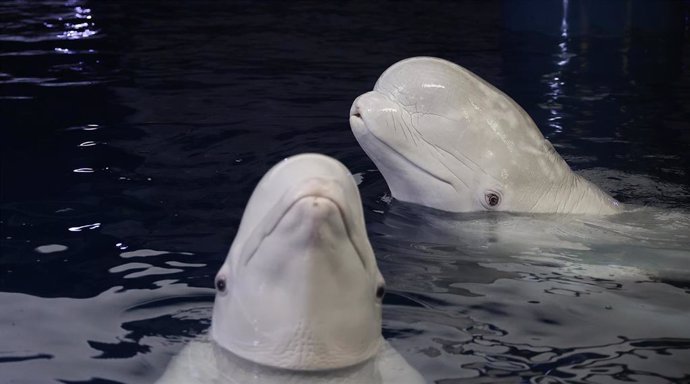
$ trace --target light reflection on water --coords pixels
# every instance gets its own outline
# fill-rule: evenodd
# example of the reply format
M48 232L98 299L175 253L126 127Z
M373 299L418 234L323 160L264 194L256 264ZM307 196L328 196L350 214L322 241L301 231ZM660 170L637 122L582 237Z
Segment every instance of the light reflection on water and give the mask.
M27 16L17 20L11 20L8 24L9 28L4 29L0 37L0 41L10 41L32 43L53 40L76 40L90 38L97 34L98 30L92 18L91 9L82 6L85 2L84 0L70 1L52 1L30 2L16 0L5 2L3 10L3 14L7 16ZM34 8L42 8L46 13L37 13ZM56 52L61 52L63 48L56 48Z
M232 238L248 196L259 177L278 160L301 151L323 152L341 159L357 175L373 245L390 291L384 302L384 336L431 381L448 382L670 382L687 380L689 355L688 218L687 148L688 74L672 72L687 65L687 56L677 55L676 43L687 43L687 9L683 8L685 35L625 35L619 40L598 37L571 21L587 2L562 1L543 11L558 21L547 33L522 33L508 17L522 17L505 2L400 4L396 6L278 3L265 5L169 2L154 5L75 0L0 3L0 15L9 21L0 33L3 180L0 306L8 311L0 319L0 372L21 382L106 379L127 383L149 383L161 373L171 355L209 326L213 278ZM353 98L371 87L382 70L400 58L421 54L442 56L472 69L519 100L574 167L625 203L656 206L655 210L607 221L511 216L449 216L392 202L384 181L350 135L346 116ZM529 23L539 24L530 10Z
M99 53L91 46L81 45L83 41L99 38L99 31L91 14L91 9L85 6L85 0L76 1L46 1L38 2L10 1L3 4L2 14L5 18L5 26L0 33L0 40L5 46L0 55L8 61L14 59L35 60L30 66L37 65L42 57L49 55L69 55L75 57L67 62L53 64L47 71L49 76L34 77L20 75L26 68L19 68L18 73L4 73L6 79L0 78L0 85L13 84L30 84L48 87L64 87L87 86L97 83L99 79L93 75L90 66L90 61L83 58ZM89 76L88 80L78 79L80 73ZM35 46L40 49L29 49L26 45Z
M556 55L557 61L557 67L555 72L551 74L545 75L547 84L550 90L545 94L549 97L545 105L548 109L551 116L548 118L549 126L553 128L553 131L557 134L561 132L563 128L560 121L563 119L562 105L559 101L564 95L563 87L565 84L563 77L564 69L558 67L565 67L569 62L572 55L568 50L568 0L563 0L562 19L560 28L561 32L560 36L561 40L558 45L559 51Z

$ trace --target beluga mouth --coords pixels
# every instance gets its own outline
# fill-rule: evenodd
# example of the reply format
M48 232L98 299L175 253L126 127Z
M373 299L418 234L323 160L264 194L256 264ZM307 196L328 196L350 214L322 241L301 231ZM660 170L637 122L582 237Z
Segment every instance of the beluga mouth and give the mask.
M358 139L370 135L370 139L376 141L388 150L392 156L398 156L399 163L403 163L412 168L414 168L421 173L414 176L424 178L426 177L430 177L436 181L452 187L452 183L440 176L420 166L420 163L413 162L396 148L386 143L385 136L381 139L373 132L369 128L363 117L357 104L357 99L353 104L350 116L350 122L353 132L356 131L355 135ZM393 110L388 110L385 112L396 112Z
M288 189L285 193L262 220L261 225L257 225L249 236L243 248L245 264L249 263L252 258L266 238L271 236L276 229L282 222L291 220L291 216L298 216L299 222L295 224L294 230L309 227L316 236L320 227L324 225L337 225L342 227L347 239L351 242L364 266L366 257L360 253L359 247L352 237L354 223L347 219L346 197L342 188L331 180L320 178L304 179L293 188Z
M381 172L389 187L394 198L404 201L433 206L457 194L464 186L462 182L457 182L456 178L434 155L439 149L427 141L422 132L418 131L415 124L420 117L415 112L411 112L392 98L375 90L361 95L354 101L350 111L350 125L356 139Z
M608 214L619 212L619 204L594 185L572 171L544 137L526 112L508 96L465 68L442 59L427 57L414 57L397 62L384 71L371 91L363 94L355 100L350 110L350 124L354 135L362 148L376 165L386 181L393 197L399 200L451 212L498 211L553 213Z

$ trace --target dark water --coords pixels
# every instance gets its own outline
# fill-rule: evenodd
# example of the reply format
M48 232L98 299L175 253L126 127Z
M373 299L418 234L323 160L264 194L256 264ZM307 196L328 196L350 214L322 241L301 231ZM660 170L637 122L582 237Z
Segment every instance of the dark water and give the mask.
M613 258L632 269L649 254L658 270L690 265L687 235L690 198L690 4L686 1L344 2L231 2L197 1L140 2L68 0L0 2L0 129L1 140L0 383L95 382L148 383L159 376L173 353L209 326L213 278L232 240L244 206L257 180L278 160L300 152L323 152L344 162L358 176L373 245L390 292L384 305L384 334L428 380L440 383L539 383L690 382L690 273L662 279L606 265ZM662 225L679 233L661 241L606 241L591 245L587 232L575 242L585 249L560 245L519 250L476 230L470 239L441 230L450 225L474 226L475 217L451 219L390 202L387 185L350 133L347 117L353 98L370 89L382 71L397 60L416 55L440 56L465 66L505 91L526 109L572 167L624 202L674 213ZM582 260L599 252L605 260L592 272Z

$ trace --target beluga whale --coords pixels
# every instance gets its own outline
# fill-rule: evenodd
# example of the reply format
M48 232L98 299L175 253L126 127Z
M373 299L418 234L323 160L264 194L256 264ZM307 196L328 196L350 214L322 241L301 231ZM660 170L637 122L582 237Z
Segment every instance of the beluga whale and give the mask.
M381 335L381 311L385 284L367 236L359 192L352 176L345 166L335 159L320 154L301 154L282 160L266 173L257 185L246 206L237 232L225 261L215 277L215 297L210 332L204 339L191 341L171 361L158 383L243 383L316 383L345 384L350 383L415 384L426 382Z
M430 57L414 57L397 62L384 71L371 91L357 97L351 108L349 121L356 139L381 172L395 199L450 212L501 211L536 213L613 214L622 210L621 205L595 185L574 172L544 137L528 114L511 98L467 69L446 60Z

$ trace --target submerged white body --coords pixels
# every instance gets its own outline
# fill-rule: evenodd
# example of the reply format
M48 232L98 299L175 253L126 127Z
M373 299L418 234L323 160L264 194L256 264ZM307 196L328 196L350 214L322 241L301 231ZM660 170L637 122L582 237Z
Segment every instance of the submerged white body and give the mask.
M320 371L299 371L273 368L250 362L229 353L213 342L195 341L186 346L171 362L163 376L159 379L158 384L188 384L192 383L213 384L420 384L425 383L419 373L410 366L398 352L382 339L379 352L369 359L358 365L339 369Z
M172 362L159 383L287 383L293 382L336 383L364 382L379 383L424 383L420 375L381 338L381 305L384 283L367 236L359 193L351 174L340 162L324 155L306 154L285 159L266 173L255 189L245 209L238 231L225 261L215 278L216 294L209 342L192 342ZM397 377L395 372L404 372L409 381L382 381L377 378Z
M379 78L373 91L363 94L354 101L350 114L350 124L356 139L381 172L396 199L451 212L462 212L488 210L543 213L613 214L620 211L619 203L596 186L573 172L544 137L526 112L509 97L465 68L441 59L428 57L415 57L398 62L387 69Z

